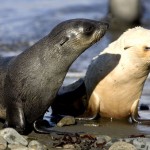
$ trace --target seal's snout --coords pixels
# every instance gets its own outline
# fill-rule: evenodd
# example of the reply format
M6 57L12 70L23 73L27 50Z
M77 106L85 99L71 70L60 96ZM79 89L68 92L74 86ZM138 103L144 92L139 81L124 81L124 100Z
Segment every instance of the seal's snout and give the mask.
M105 22L100 22L102 21L98 22L97 30L98 28L97 33L98 31L98 39L99 39L104 36L104 35L108 29L109 28L109 24Z
M101 27L102 25L104 29L105 27L106 31L109 27L109 23L103 22L99 22L99 24Z

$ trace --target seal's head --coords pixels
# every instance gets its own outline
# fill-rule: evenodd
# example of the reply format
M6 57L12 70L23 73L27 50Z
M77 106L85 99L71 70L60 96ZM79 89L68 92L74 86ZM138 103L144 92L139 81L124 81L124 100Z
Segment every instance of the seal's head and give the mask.
M121 48L124 52L123 54L128 54L128 56L130 59L131 57L134 62L138 62L144 65L149 67L150 65L150 30L140 27L135 27L137 28L130 29L127 31L120 37L118 41L120 42Z
M73 20L64 21L54 28L50 34L53 38L53 44L57 47L62 50L63 46L66 49L70 48L68 49L75 51L83 51L81 50L86 49L89 47L93 44L100 40L101 36L102 38L108 28L108 25L109 24L98 21L91 20L85 19L71 19Z

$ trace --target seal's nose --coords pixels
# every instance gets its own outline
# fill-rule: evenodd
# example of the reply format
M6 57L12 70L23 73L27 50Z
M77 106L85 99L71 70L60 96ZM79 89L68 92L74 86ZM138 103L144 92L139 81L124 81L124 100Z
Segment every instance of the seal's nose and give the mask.
M101 22L100 20L99 25L102 26L107 30L109 27L109 23L105 22Z

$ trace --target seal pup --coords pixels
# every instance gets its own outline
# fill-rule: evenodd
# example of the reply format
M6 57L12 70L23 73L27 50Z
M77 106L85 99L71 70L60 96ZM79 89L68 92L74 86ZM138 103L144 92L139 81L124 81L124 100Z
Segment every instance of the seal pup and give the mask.
M103 117L113 118L116 119L120 119L125 118L131 116L132 120L135 122L143 121L137 118L138 112L138 106L139 102L142 92L145 81L149 73L150 69L150 30L139 27L135 27L137 28L130 29L121 35L120 38L111 44L101 53L95 58L89 67L86 74L85 79L85 84L87 93L88 101L88 106L84 116L88 116L89 118L94 119L98 114ZM97 82L97 77L103 75L111 65L113 63L118 60L114 58L109 57L104 61L100 61L100 56L107 53L112 54L119 54L121 57L118 64L109 74L102 78ZM96 72L94 74L91 72Z
M0 92L1 96L0 103L0 118L6 119L5 127L11 127L15 128L18 132L22 133L25 131L27 124L31 124L37 119L44 114L44 113L53 102L58 91L70 66L77 57L88 48L99 40L105 33L108 27L108 24L103 22L85 19L73 19L71 20L65 21L56 26L50 33L31 47L15 57L7 59L7 61L3 58L1 59L0 66L1 85Z
M148 122L143 119L138 117L138 106L139 102L142 92L145 81L149 73L150 69L150 30L141 27L137 27L128 30L121 35L119 39L109 45L106 49L93 59L92 63L89 66L87 70L86 75L83 82L79 81L73 84L74 88L70 96L70 93L66 91L62 95L57 95L60 97L67 96L63 99L67 99L77 91L79 87L83 87L82 91L86 90L86 92L82 93L82 96L86 95L85 111L82 115L77 117L76 119L85 120L90 120L95 119L99 116L104 117L117 119L128 118L130 115L133 122ZM74 99L79 99L80 97L74 95ZM70 84L68 87L72 87Z

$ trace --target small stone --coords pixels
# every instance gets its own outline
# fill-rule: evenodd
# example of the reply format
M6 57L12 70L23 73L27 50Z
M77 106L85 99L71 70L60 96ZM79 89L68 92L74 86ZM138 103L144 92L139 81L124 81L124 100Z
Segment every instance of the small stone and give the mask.
M82 149L81 148L80 145L75 143L75 148L78 150Z
M98 138L96 142L94 143L94 147L102 147L106 144L106 140L102 138Z
M131 138L127 138L123 140L128 143L133 143L133 139Z
M96 143L99 144L105 143L106 142L105 139L100 138L98 139L97 139Z
M47 150L47 147L44 145L43 145L39 142L35 140L31 140L33 141L29 142L28 148L30 149L28 150Z
M12 150L28 150L28 148L20 144L9 144L8 147L9 148Z
M140 106L140 110L149 110L149 106L145 104L141 104Z
M7 144L6 140L2 137L0 135L0 150L2 150L6 149L7 145Z
M75 148L74 145L70 144L63 145L63 148L66 149L74 149Z
M116 142L108 149L111 150L137 150L135 146L129 143L123 142L118 141L120 142Z
M75 118L71 116L66 116L60 120L57 124L58 127L61 127L67 125L74 125L75 123Z
M50 135L53 141L54 140L60 140L62 137L62 135L59 135L54 132L50 134Z
M103 139L107 142L111 141L111 137L110 137L106 135L98 135L100 136L96 136L97 141L99 139Z
M6 128L0 131L0 135L10 144L21 144L25 146L28 145L28 141L15 130L12 128Z
M133 145L137 148L141 148L141 146L146 144L147 143L143 141L143 138L137 138L133 140Z

